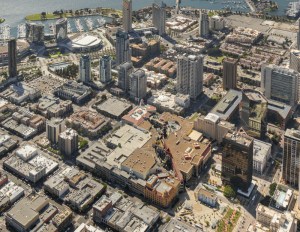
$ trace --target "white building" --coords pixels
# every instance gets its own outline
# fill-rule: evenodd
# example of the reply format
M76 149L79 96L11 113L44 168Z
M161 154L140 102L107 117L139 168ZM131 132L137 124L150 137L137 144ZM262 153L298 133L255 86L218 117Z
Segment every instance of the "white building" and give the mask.
M209 28L210 30L219 31L224 29L225 27L225 22L224 18L217 15L215 15L209 18Z
M201 93L203 89L203 56L188 55L182 55L177 58L177 89L178 93L186 94L190 95L191 100L192 99L196 99Z
M63 123L63 119L58 118L54 118L50 120L47 120L46 125L46 131L47 139L53 144L57 144L58 142L58 137L60 133L64 131L65 127Z
M83 223L73 232L103 232L105 231L99 228L97 228L91 225L88 225L84 223Z
M300 74L292 69L285 68L274 65L263 65L261 72L261 87L265 97L269 99L281 102L291 106L293 106L298 103L299 85L299 80Z
M208 16L206 12L200 11L199 22L199 35L200 37L204 37L208 35L209 33L209 20Z
M125 32L128 32L132 30L132 0L123 0L123 9L122 7L123 15L123 28Z
M63 155L65 155L69 156L73 155L77 152L78 148L78 135L76 131L70 128L69 128L63 132L59 135L58 143L59 145L59 149Z
M152 8L152 20L153 26L157 28L159 35L161 35L165 34L166 20L166 5L164 2L160 2L162 3L160 4L153 3Z
M261 174L263 174L264 171L266 167L267 162L270 157L271 153L271 146L273 146L269 143L266 143L262 141L254 139L253 150L253 170Z

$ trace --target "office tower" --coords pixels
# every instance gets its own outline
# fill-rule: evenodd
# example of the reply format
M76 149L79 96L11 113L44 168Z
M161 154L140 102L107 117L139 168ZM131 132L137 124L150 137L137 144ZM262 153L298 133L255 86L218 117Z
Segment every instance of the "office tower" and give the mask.
M66 18L62 18L58 20L57 21L55 25L55 37L57 42L60 42L66 39L67 39L67 35L68 31L67 20Z
M158 31L159 35L161 35L165 34L166 15L166 5L164 2L160 2L162 3L160 4L153 3L152 8L152 22L154 26Z
M299 178L299 174L300 168L299 170L300 150L300 132L299 130L291 129L287 129L284 135L284 139L283 158L283 166L282 177L285 182L293 186L298 186Z
M176 0L176 7L175 5L176 12L178 15L180 8L181 0Z
M40 23L40 24L29 22L27 22L26 25L26 38L28 42L33 43L43 43L44 41L44 25Z
M291 50L290 55L290 64L289 68L295 70L295 71L300 72L300 51L298 50Z
M16 77L17 75L17 46L16 39L10 39L8 42L8 67L9 77Z
M225 27L225 20L224 18L217 15L215 15L209 18L209 28L210 30L219 31L224 29Z
M261 72L261 87L264 94L266 98L281 102L289 105L293 106L298 103L299 83L299 78L300 74L292 69L285 68L274 65L263 65Z
M237 65L238 61L237 59L229 58L225 58L223 61L223 89L226 90L231 89L235 89L237 84Z
M228 132L225 136L223 140L222 166L221 177L223 184L229 184L242 190L243 191L247 191L251 184L252 179L253 165L253 138L245 135L240 134L236 132Z
M132 29L132 0L123 0L123 28L125 32L130 32Z
M208 35L209 33L209 20L208 16L206 12L200 11L199 22L199 35L200 37L204 37Z
M177 90L179 93L186 94L190 95L190 98L195 99L199 96L203 89L203 56L188 55L182 55L177 58Z
M300 18L298 21L298 27L297 38L297 42L296 46L297 50L300 50Z
M118 31L116 34L116 64L119 65L126 62L130 62L131 60L131 50L129 44L129 37L128 33L118 30Z
M111 57L106 55L100 58L100 81L103 83L107 83L111 82L112 78L111 71Z
M130 74L130 96L131 98L139 101L145 97L147 93L147 79L145 73L145 71L139 69Z
M91 81L91 65L90 56L88 55L82 55L80 59L79 72L80 79L83 83L87 83Z
M70 156L76 154L76 153L78 149L78 135L76 131L70 128L69 128L63 132L59 135L58 143L59 145L59 149L62 155L65 155Z
M52 118L51 120L47 120L46 125L46 132L47 138L50 142L52 144L57 144L58 142L58 138L60 133L64 131L65 127L63 121L63 119L59 118Z
M128 92L130 88L130 79L129 75L133 72L134 69L132 64L131 62L127 62L118 66L118 86L123 90L126 92Z

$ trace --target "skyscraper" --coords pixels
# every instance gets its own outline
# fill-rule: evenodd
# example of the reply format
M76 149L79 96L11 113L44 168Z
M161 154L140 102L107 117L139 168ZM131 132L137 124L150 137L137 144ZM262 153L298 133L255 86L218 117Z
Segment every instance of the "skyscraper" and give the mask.
M203 89L203 56L188 55L182 55L177 58L177 90L179 93L191 95L189 96L193 99L195 99L199 96Z
M147 79L144 71L140 69L139 69L130 74L130 97L139 101L145 97L147 93Z
M300 151L300 132L299 130L291 129L287 129L284 136L284 140L283 159L283 168L282 177L284 181L293 186L298 186L299 179L299 175L300 167L299 169Z
M17 75L17 46L16 39L10 39L8 42L8 67L9 77L16 77Z
M224 184L230 184L242 190L243 191L247 191L251 184L252 179L253 167L253 138L249 137L245 135L238 134L237 132L228 132L225 136L223 140L222 168L221 179Z
M78 148L78 135L76 131L70 128L67 129L59 135L58 145L59 143L59 149L62 155L66 155L69 156L73 155L77 152Z
M262 67L261 74L261 87L264 94L266 98L281 102L289 105L294 106L298 102L299 84L299 80L300 74L292 69L285 68L274 65L266 65Z
M126 92L128 92L130 88L130 81L129 76L133 71L133 66L131 62L127 62L118 66L118 85L120 88Z
M59 42L65 40L67 37L67 20L66 18L62 18L58 20L57 21L55 25L55 38L57 42Z
M300 51L298 50L291 50L290 55L290 64L289 68L295 70L295 71L300 72Z
M46 125L46 132L47 138L51 143L52 144L57 144L58 142L58 138L60 133L64 131L65 127L64 129L63 119L57 118L52 118L51 120L47 120Z
M26 39L31 43L43 43L44 41L44 25L40 23L40 24L29 22L27 22L26 25Z
M132 0L123 0L123 28L125 32L130 32L132 29Z
M155 27L157 28L159 35L161 35L165 34L165 30L166 16L166 4L163 2L161 2L161 5L154 3L153 2L152 9L152 22L154 26Z
M88 55L82 55L80 59L79 71L79 75L80 79L83 83L87 83L91 81L91 65L90 56Z
M116 64L119 65L125 62L130 62L131 60L131 50L129 44L129 37L127 32L124 32L120 30L118 30L118 31L116 34Z
M296 46L297 50L300 50L300 18L298 21L298 27L297 38L297 42Z
M111 82L112 78L111 73L111 57L106 55L100 58L100 76L100 81L103 83L107 83Z
M209 20L208 16L206 12L200 11L199 24L199 35L200 37L204 37L208 35L209 33Z
M229 58L225 58L223 61L223 88L224 90L229 89L235 89L237 84L237 65L238 61L237 59Z

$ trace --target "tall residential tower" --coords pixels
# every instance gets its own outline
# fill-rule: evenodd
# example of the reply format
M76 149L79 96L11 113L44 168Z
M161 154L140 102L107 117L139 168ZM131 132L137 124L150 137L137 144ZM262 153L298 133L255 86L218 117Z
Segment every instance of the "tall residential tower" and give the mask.
M237 59L229 58L225 58L223 61L223 88L224 90L231 89L235 89L237 84L237 65L238 61Z
M165 34L166 16L166 4L163 2L162 1L160 5L155 3L153 3L152 8L152 22L154 26L155 27L157 28L159 35L161 35Z
M123 14L123 28L125 32L130 32L132 29L132 0L123 0L123 10L122 8Z
M17 44L16 39L10 39L8 42L8 67L9 77L16 77L17 75Z
M129 44L129 36L127 32L124 32L120 30L118 30L116 34L116 64L119 65L125 62L130 62L131 60L131 50Z

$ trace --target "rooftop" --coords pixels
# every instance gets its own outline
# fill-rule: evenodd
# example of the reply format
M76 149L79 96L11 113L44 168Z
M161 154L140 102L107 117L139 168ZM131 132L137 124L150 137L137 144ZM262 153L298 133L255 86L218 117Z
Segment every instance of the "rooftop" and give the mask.
M123 112L128 112L128 110L130 110L132 106L128 103L124 101L119 100L116 98L108 98L107 100L102 103L98 105L97 104L97 109L101 111L100 112L102 111L114 116L115 117L120 117L125 113Z

